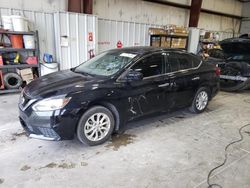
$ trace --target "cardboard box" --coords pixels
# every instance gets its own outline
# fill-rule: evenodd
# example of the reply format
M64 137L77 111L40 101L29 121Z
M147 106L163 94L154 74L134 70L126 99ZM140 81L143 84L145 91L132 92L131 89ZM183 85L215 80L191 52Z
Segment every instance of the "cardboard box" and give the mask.
M161 47L170 48L170 38L164 37L162 37L161 40Z
M188 29L186 27L173 25L167 25L166 27L165 25L165 30L166 30L168 35L172 35L183 36L188 36Z
M152 35L166 35L167 34L166 30L165 30L161 28L149 28L149 34Z
M170 47L175 48L185 48L186 47L187 39L178 38L180 39L176 38L174 39L172 39L172 46Z
M28 81L32 81L34 78L33 72L31 68L27 68L25 69L17 69L17 73L20 75L24 82L25 80L27 82Z

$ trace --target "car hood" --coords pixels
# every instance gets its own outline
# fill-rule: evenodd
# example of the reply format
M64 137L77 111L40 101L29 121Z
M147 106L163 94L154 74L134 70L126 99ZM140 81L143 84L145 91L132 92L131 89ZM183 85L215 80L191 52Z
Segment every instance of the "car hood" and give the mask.
M231 39L226 39L222 41L219 43L224 52L229 56L231 56L243 54L250 54L250 39L242 38L229 38Z
M86 83L94 82L96 78L88 76L85 76L79 73L76 73L70 70L65 70L67 71L61 71L49 74L36 79L29 84L24 88L24 92L28 97L33 98L46 95L46 97L53 95L67 94L68 93L76 91L85 87Z

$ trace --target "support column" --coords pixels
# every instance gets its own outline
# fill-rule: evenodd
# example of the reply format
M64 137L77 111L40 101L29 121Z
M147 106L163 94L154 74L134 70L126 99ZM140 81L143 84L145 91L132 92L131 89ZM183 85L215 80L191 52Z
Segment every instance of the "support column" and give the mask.
M84 13L89 14L93 14L93 0L83 0L84 2Z
M68 10L69 12L84 13L83 2L83 0L68 0Z
M202 0L193 0L191 1L190 14L189 23L189 27L197 27L198 25L200 13L202 4Z

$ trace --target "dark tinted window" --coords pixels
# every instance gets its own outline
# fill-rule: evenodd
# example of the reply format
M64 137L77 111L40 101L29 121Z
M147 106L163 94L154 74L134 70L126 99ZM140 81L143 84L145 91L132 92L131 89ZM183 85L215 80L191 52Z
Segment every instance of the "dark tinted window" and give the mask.
M180 68L179 60L178 59L178 55L174 53L172 53L168 55L168 66L166 67L170 66L171 70L171 72L174 72L179 70Z
M148 77L163 74L164 56L161 54L154 54L152 55L147 57L135 64L132 68L132 69L142 73L143 75L143 77Z
M182 70L192 68L192 58L189 57L191 56L184 54L178 54L178 57L180 65L180 70Z
M168 56L168 63L167 67L170 66L171 72L175 72L176 71L188 69L196 67L200 64L201 59L193 55L188 54L170 53Z
M195 67L199 66L199 65L201 61L201 59L193 55L192 58L193 63L193 67Z

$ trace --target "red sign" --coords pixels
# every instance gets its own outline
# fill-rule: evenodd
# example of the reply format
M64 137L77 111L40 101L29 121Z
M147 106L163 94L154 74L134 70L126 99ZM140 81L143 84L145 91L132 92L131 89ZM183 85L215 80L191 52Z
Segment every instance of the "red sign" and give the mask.
M121 41L119 40L117 43L117 48L122 48L122 46L123 46Z
M93 34L94 33L90 32L89 31L88 36L89 41L93 41Z

